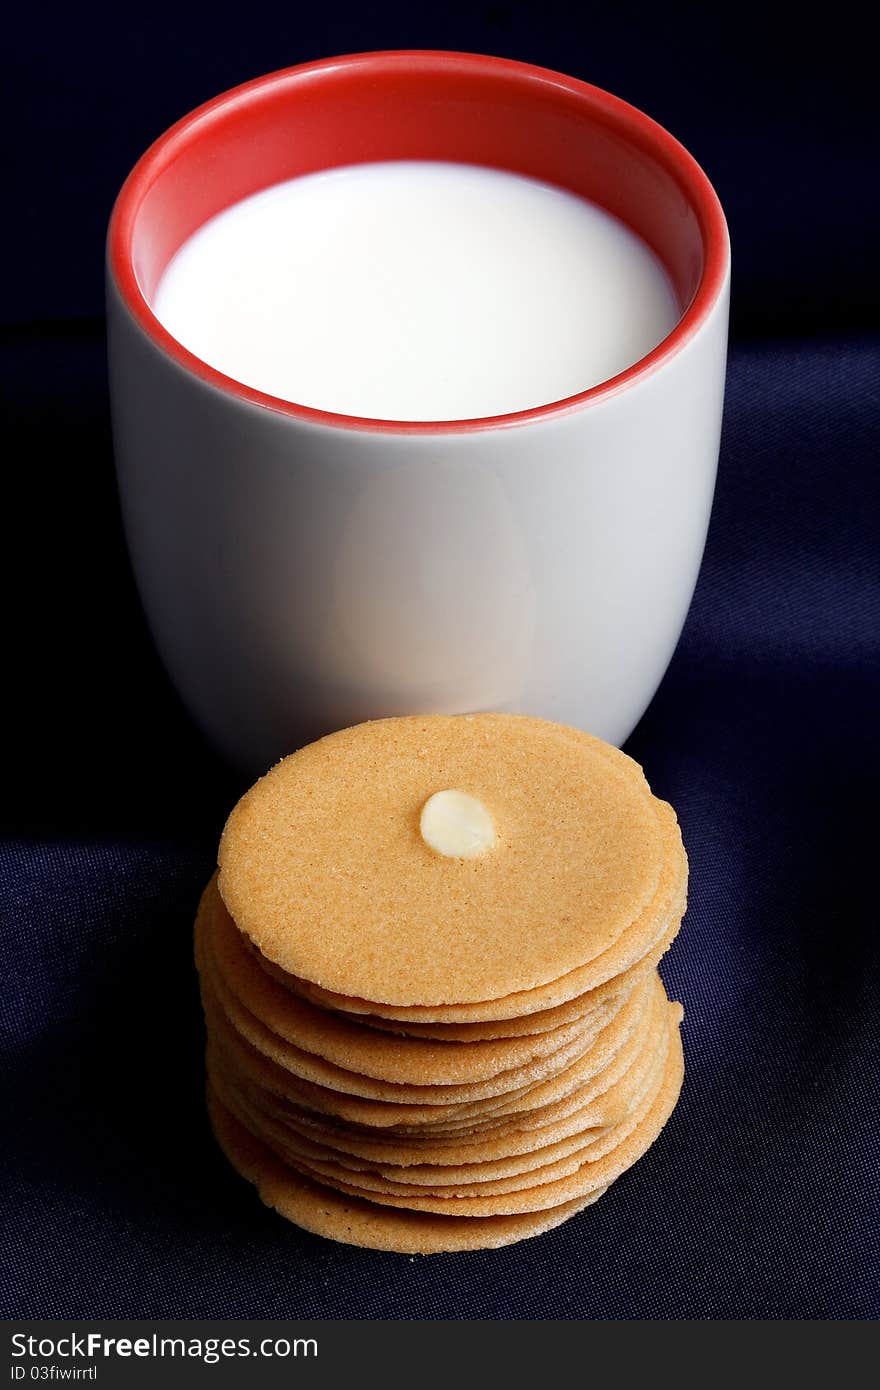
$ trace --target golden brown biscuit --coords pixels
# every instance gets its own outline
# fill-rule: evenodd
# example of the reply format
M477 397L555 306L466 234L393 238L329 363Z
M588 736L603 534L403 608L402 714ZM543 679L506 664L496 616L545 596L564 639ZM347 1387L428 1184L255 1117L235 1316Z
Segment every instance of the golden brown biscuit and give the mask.
M205 892L196 925L196 954L208 1032L207 1061L212 1124L233 1164L258 1185L263 1199L306 1228L366 1246L411 1252L490 1247L537 1233L596 1199L653 1141L674 1105L681 1083L680 1005L669 1005L655 966L676 934L686 905L687 861L673 809L653 796L640 768L623 754L578 731L515 715L389 719L330 736L279 764L239 802L223 831L218 875Z
M487 1197L444 1197L371 1193L370 1200L378 1204L445 1215L478 1217L521 1214L553 1207L560 1203L586 1196L600 1187L606 1187L643 1155L658 1136L675 1106L681 1087L684 1072L680 1038L676 1028L661 1083L646 1114L620 1144L595 1162L586 1162L571 1176L515 1192ZM359 1195L353 1185L338 1183L338 1189L349 1195Z
M525 1086L552 1079L585 1053L601 1028L601 1021L566 1042L550 1055L471 1083L439 1084L428 1082L422 1085L384 1081L345 1069L311 1052L305 1052L268 1029L234 997L208 960L202 965L202 989L205 996L220 1008L240 1036L275 1063L298 1078L355 1096L401 1104L456 1104L508 1096Z
M635 983L635 973L627 972L604 988L586 992L560 1005L511 1018L456 1022L447 1020L431 1022L409 1016L408 1011L388 1009L387 1013L365 1012L379 1007L360 1000L343 1000L342 1008L332 1001L340 998L295 979L264 959L248 939L241 936L242 943L261 967L275 982L326 1011L354 1017L357 1022L374 1029L406 1037L422 1037L440 1041L472 1041L495 1040L544 1032L585 1017L615 998Z
M201 903L197 928L202 934L203 948L225 986L247 1012L280 1038L345 1070L387 1082L431 1085L480 1082L552 1055L580 1037L586 1042L595 1035L608 1015L604 1006L546 1032L498 1040L448 1041L414 1038L403 1041L398 1035L377 1031L312 1005L306 999L293 995L262 971L252 953L248 951L216 891L209 889Z
M400 1124L421 1127L494 1114L517 1096L510 1096L456 1104L413 1104L366 1098L303 1080L276 1063L236 1032L220 1008L203 992L203 1003L211 1045L219 1049L231 1069L292 1103L306 1106L313 1111L367 1127L372 1131L390 1129ZM525 1096L531 1088L524 1086L519 1094Z
M587 1129L617 1124L630 1112L647 1077L653 1059L661 1049L668 1012L665 994L662 990L640 1028L619 1052L625 1068L618 1074L616 1057L607 1071L607 1085L603 1093L594 1093L599 1082L586 1085L570 1104L568 1099L536 1110L512 1114L454 1133L431 1126L412 1136L384 1131L378 1136L339 1121L331 1122L299 1107L293 1107L266 1091L243 1084L256 1103L286 1125L343 1155L347 1154L377 1164L409 1165L474 1163L528 1153Z
M517 1017L459 1024L447 1022L428 1023L358 1014L358 1021L368 1026L396 1032L404 1036L425 1037L463 1041L515 1037L545 1029L579 1017L584 1019L607 1007L613 1010L616 1004L621 1004L636 985L655 969L673 942L680 928L680 919L676 917L665 934L644 957L612 979L560 1005Z
M628 1111L615 1126L593 1127L520 1154L469 1162L467 1153L453 1152L453 1162L440 1165L418 1163L407 1167L355 1158L309 1138L245 1096L228 1076L220 1072L211 1072L212 1084L231 1112L284 1161L320 1181L356 1188L366 1193L425 1194L444 1196L487 1195L518 1190L573 1174L583 1163L603 1156L619 1145L644 1118L658 1091L672 1032L677 1029L680 1012L665 1006L660 1048L652 1049L648 1065Z
M408 1022L455 1023L501 1021L552 1008L591 993L591 1003L614 995L625 971L635 967L660 946L664 952L676 937L687 903L687 861L674 811L667 803L654 800L653 807L659 825L663 849L660 874L655 895L635 921L624 932L615 945L585 965L557 979L527 991L515 992L501 998L463 1004L396 1007L326 990L290 975L264 958L263 967L282 983L313 1000L319 1006L338 1011Z
M654 800L592 740L574 740L554 724L521 716L476 715L382 720L328 736L279 763L241 799L228 821L219 848L219 890L237 926L282 970L330 991L396 1006L436 1006L485 1002L549 984L606 954L655 898L662 866L662 840ZM496 824L497 846L474 860L448 859L429 848L419 833L419 815L427 798L447 787L466 791L486 804Z
M417 1164L406 1167L360 1161L313 1143L249 1104L226 1078L212 1076L213 1085L232 1111L285 1162L333 1186L339 1180L366 1192L446 1196L491 1195L516 1191L573 1174L586 1162L596 1160L619 1145L644 1117L656 1096L669 1045L671 1027L667 1023L663 1046L652 1058L629 1112L614 1126L589 1127L525 1153L470 1163Z
M505 1216L478 1220L391 1210L349 1197L303 1178L278 1160L242 1127L212 1093L208 1094L209 1112L216 1139L232 1166L256 1187L262 1202L307 1231L350 1245L410 1255L498 1248L537 1235L560 1224L602 1196L602 1189L545 1211L519 1216Z

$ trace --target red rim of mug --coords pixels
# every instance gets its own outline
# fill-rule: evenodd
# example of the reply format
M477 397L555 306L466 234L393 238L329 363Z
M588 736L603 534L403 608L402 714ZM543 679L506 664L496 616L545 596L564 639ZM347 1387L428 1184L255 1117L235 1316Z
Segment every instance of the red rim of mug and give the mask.
M496 57L427 50L403 50L349 55L283 69L227 91L189 113L158 138L133 168L115 202L108 233L108 268L124 304L147 336L181 367L227 395L314 425L393 433L428 434L468 433L547 420L605 400L650 374L681 351L707 319L726 282L729 255L726 223L717 195L697 162L669 132L636 108L601 89L547 69ZM698 228L703 258L694 290L675 328L648 354L617 375L576 395L525 410L467 420L411 421L359 417L314 408L264 393L220 372L186 349L165 329L153 313L135 263L134 242L139 212L160 178L186 150L249 117L256 100L290 93L295 85L342 75L372 83L378 78L403 74L440 76L447 82L462 78L505 83L505 97L529 101L535 94L581 108L591 119L647 155L677 187ZM171 254L205 218L200 216L173 248ZM471 161L510 167L507 159ZM241 194L235 194L216 210L235 202ZM278 180L270 177L252 191ZM332 167L332 159L317 167Z

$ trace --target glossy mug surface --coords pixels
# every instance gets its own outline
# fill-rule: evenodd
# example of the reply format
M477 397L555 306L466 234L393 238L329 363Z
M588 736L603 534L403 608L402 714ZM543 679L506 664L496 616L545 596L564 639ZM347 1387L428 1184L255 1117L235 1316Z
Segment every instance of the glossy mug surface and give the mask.
M711 186L688 153L662 128L620 100L571 78L506 60L459 54L407 52L337 58L270 75L215 99L167 131L135 167L116 202L108 240L108 323L115 450L123 512L135 573L156 643L187 706L229 759L257 771L305 740L360 720L398 713L513 710L571 723L620 744L638 721L668 664L689 605L704 545L717 465L726 351L729 251L724 218ZM511 171L581 194L630 226L659 257L685 310L675 329L647 356L608 381L551 404L475 420L390 421L336 414L276 398L225 376L183 348L160 324L151 307L163 273L178 250L204 222L244 198L295 176L347 165L392 160L439 160Z

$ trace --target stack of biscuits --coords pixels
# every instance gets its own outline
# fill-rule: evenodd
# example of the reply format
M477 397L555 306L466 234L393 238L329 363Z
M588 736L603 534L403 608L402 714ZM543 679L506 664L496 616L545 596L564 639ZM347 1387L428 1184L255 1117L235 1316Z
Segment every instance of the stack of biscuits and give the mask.
M273 768L237 804L222 835L218 872L203 896L196 924L196 952L206 1019L210 1116L218 1141L236 1169L256 1185L264 1201L302 1228L355 1245L411 1253L498 1247L550 1229L596 1200L654 1141L675 1105L683 1078L679 1005L668 1002L656 965L677 932L686 904L687 862L673 810L652 795L637 763L580 731L517 715L392 718L361 725L310 744Z

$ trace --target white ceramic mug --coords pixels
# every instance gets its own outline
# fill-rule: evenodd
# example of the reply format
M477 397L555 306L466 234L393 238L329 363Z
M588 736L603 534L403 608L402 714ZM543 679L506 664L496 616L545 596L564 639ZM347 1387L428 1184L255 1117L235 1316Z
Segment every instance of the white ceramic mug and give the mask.
M723 213L705 174L673 137L633 107L595 88L548 71L500 59L447 53L399 52L332 59L273 74L222 95L185 118L158 140L137 164L116 201L108 238L108 322L115 449L124 518L137 581L158 647L192 715L227 756L253 771L306 740L367 718L401 713L518 710L573 724L620 744L638 721L667 667L688 609L704 546L717 464L726 352L730 253ZM663 261L685 309L678 326L656 349L620 376L566 400L492 419L435 423L382 422L335 415L266 396L209 368L170 337L151 312L151 297L170 257L207 217L281 179L339 165L389 159L439 159L500 167L560 185L601 204L638 232Z

